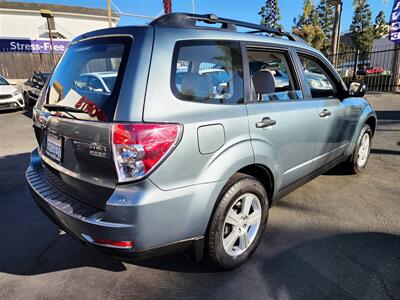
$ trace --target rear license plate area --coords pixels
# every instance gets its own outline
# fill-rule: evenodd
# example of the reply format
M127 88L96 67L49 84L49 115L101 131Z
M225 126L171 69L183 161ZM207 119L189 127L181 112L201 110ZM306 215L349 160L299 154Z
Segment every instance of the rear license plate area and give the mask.
M62 150L63 144L63 138L58 135L49 131L47 134L47 140L45 152L47 156L58 162L62 162L62 158L63 148Z

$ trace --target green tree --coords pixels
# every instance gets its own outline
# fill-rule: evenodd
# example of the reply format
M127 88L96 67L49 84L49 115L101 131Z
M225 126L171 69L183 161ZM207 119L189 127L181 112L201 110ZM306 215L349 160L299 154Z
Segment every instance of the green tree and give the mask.
M324 45L325 35L323 31L319 22L318 14L314 7L312 0L304 0L303 9L303 13L296 19L294 19L294 26L292 29L293 32L302 38L316 49L322 49L323 45Z
M386 18L384 12L380 10L375 19L375 21L373 30L374 34L374 39L378 39L381 38L389 33L389 28L386 22Z
M334 20L335 14L335 9L333 5L329 3L329 0L320 0L320 1L317 7L317 13L319 21L320 26L325 36L325 39L321 48L321 51L327 54L330 48L333 31Z
M263 25L274 28L282 28L282 24L279 24L279 20L281 19L279 6L278 1L279 0L266 0L265 5L261 7L259 13L258 13L261 17L261 19L260 24Z
M355 49L358 49L363 52L368 52L371 50L374 37L374 32L372 24L371 25L372 13L370 7L366 0L354 0L353 5L355 9L350 29L352 33L352 39Z

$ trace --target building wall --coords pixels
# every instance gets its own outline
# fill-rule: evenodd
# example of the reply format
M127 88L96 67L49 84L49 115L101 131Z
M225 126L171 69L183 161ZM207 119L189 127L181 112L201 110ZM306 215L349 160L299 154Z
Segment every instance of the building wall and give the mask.
M394 60L393 62L395 51L395 44L386 37L385 38L377 39L373 41L372 52L370 60L370 64L373 68L373 66L378 66L382 67L386 70L388 70L392 69Z
M0 12L0 37L15 37L36 39L39 38L47 38L48 36L46 24L46 20L40 15L39 11L27 11L2 9ZM108 21L106 16L81 15L68 13L60 13L54 12L56 30L66 38L71 39L76 36L84 33L90 31L108 27ZM118 19L114 18L113 21L113 25L116 26Z

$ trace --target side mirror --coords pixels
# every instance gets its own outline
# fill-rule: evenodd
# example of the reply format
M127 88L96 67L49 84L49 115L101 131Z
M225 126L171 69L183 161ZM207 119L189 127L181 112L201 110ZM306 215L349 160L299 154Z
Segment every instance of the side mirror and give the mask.
M349 84L348 93L349 96L352 97L362 97L365 95L366 89L366 84L359 82L354 81Z
M13 85L17 85L17 82L12 80L13 81L9 81L10 84Z

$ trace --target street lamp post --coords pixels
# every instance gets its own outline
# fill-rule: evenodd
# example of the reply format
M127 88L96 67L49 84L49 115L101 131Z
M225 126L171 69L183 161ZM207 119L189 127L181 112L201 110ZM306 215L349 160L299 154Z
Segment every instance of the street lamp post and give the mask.
M51 30L50 20L54 17L51 11L47 9L41 9L40 12L41 16L45 18L46 18L47 26L48 29L50 42L51 46L51 50L53 58L54 66L56 63L56 59L54 50L53 41L52 37Z

